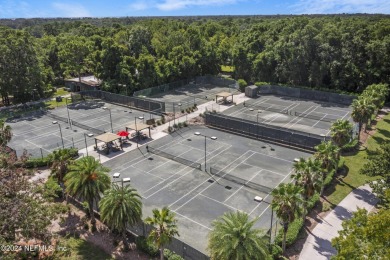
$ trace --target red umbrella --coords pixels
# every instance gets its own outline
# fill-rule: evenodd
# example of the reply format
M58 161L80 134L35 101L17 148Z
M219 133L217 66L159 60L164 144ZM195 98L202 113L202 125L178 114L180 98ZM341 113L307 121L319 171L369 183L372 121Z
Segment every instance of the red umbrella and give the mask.
M119 131L117 134L118 136L125 137L129 135L129 133L125 131Z

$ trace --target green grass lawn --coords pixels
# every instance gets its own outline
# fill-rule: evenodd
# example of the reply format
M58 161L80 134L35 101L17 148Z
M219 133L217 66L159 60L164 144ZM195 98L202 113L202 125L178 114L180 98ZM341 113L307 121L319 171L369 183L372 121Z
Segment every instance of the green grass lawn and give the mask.
M61 88L57 88L56 92L53 93L52 98L51 100L45 102L46 107L50 109L51 109L62 106L66 105L66 101L64 97L61 102L56 102L55 97L60 96L64 96L70 94L70 92L66 91L62 86Z
M232 66L221 65L221 71L224 72L233 72L234 71L234 67Z
M84 240L79 238L70 237L68 238L61 238L59 246L66 248L66 252L58 251L56 253L56 259L67 260L71 260L90 259L99 260L114 259L108 254L103 251L103 250Z
M377 127L377 132L373 136L369 137L366 144L367 150L359 151L357 154L353 155L344 156L345 161L346 173L346 177L338 179L338 183L334 186L334 190L327 198L331 204L336 205L343 199L354 189L368 182L376 179L376 177L370 177L359 173L360 170L367 161L368 161L367 156L370 151L375 151L383 143L390 140L390 113L384 117L384 119L378 122Z

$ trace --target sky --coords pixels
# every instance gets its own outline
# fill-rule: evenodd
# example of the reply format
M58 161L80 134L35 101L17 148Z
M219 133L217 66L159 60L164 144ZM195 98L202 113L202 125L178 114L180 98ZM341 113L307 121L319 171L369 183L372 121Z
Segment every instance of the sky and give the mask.
M390 0L280 0L182 0L136 0L132 1L128 0L72 0L68 1L50 0L0 0L0 18L23 18L46 17L113 17L136 16L176 16L199 15L260 15L283 14L324 14L347 13L373 13L390 14Z

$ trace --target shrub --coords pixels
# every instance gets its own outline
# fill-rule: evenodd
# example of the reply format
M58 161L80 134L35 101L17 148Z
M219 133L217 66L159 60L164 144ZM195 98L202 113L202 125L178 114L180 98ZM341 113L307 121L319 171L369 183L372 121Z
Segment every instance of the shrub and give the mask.
M187 122L183 122L183 127L187 127L188 126Z
M153 257L158 256L159 252L159 250L153 243L149 241L143 236L140 236L136 238L136 245L138 249L146 253L150 256Z
M173 132L173 127L169 126L168 129L169 134L170 133Z
M197 104L195 103L193 106L194 109L197 108Z
M200 117L204 117L204 113L200 113L199 115Z
M96 225L92 225L91 230L92 234L93 233L97 231L97 229Z
M325 187L327 186L332 182L335 171L333 170L329 173L328 173L324 181L324 185Z
M161 125L161 121L159 120L157 120L156 123L157 125Z
M31 168L42 167L50 166L51 162L51 161L49 157L44 157L42 158L30 159L26 161L25 167L27 168Z
M245 87L247 86L247 82L243 79L238 79L239 88L241 92L245 92Z
M182 128L183 127L183 123L179 122L178 124L178 128Z
M190 113L191 111L190 107L189 109L188 107L186 110L187 113Z
M315 205L320 199L320 197L319 193L315 193L308 201L307 209L308 213Z
M181 113L183 113L184 115L185 110L183 109L182 108Z
M89 230L89 224L87 223L84 224L84 229L87 230Z
M179 127L177 126L179 125L175 124L174 123L173 128L177 129Z
M297 239L301 229L303 226L303 221L301 217L297 217L292 223L290 223L286 236L286 246L292 245ZM283 240L283 229L280 229L275 241L278 245L281 245Z
M350 152L354 151L358 148L359 142L357 138L354 139L350 142L343 146L341 149L342 152Z
M161 116L161 120L162 124L165 124L166 120L165 122L165 117L163 116Z
M163 254L165 259L170 260L184 260L184 258L177 254L173 252L168 249L164 249L164 250Z
M279 259L280 257L281 255L282 257L282 248L276 244L272 244L271 250L272 258L275 259Z
M257 86L270 85L270 83L266 82L256 82L255 85Z
M62 189L55 179L51 177L45 182L44 186L43 195L46 198L51 199L58 198L62 196Z

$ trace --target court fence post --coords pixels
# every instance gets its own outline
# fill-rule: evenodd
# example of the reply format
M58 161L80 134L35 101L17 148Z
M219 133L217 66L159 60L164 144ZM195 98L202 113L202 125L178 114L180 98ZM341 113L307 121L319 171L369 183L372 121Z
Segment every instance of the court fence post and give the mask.
M43 158L43 152L42 148L40 148L41 156L42 160Z

